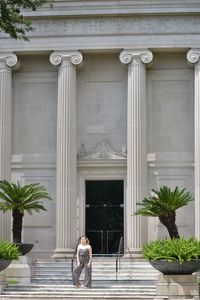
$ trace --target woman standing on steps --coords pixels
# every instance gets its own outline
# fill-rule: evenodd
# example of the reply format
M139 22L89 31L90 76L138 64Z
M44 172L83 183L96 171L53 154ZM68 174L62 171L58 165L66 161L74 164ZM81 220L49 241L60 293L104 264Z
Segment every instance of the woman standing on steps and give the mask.
M91 266L92 258L92 247L90 246L88 238L86 236L82 236L80 239L80 244L78 245L77 252L77 265L72 274L73 284L78 288L82 287L81 286L79 280L82 271L85 267L85 274L84 287L89 288L91 288L91 280L92 270Z

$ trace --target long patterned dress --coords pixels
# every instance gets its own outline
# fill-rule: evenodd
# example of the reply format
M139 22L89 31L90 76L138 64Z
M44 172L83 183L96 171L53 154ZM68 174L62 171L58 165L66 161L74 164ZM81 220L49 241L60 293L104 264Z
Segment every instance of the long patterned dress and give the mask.
M79 248L78 251L79 263L73 271L72 276L74 286L75 285L80 285L79 279L81 274L82 270L85 269L85 275L84 286L90 288L91 288L91 276L92 272L91 263L89 267L88 268L88 263L90 258L89 253L89 249L87 248Z

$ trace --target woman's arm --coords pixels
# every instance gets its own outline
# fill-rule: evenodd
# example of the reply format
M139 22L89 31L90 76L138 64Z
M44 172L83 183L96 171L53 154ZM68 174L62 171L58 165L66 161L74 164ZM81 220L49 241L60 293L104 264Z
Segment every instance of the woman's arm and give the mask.
M79 259L79 245L77 249L77 255L76 253L77 259L77 265L79 265L80 264Z
M90 245L88 251L89 249L89 258L88 267L92 266L91 265L92 259L92 248Z

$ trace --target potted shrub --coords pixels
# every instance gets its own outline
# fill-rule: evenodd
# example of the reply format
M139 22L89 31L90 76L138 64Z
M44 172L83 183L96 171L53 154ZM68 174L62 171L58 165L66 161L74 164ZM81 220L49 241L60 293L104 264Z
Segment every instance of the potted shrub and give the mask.
M12 260L18 260L20 255L20 253L17 246L14 244L7 241L0 241L0 271L1 271L8 267Z
M4 212L8 211L12 211L12 224L13 242L18 246L20 251L23 256L33 248L33 244L26 244L22 243L22 230L24 213L27 212L32 215L33 211L39 212L41 210L46 210L41 200L42 199L51 199L48 194L45 188L38 183L35 183L24 185L18 182L17 184L13 183L4 180L0 182L0 209Z
M146 198L140 203L136 203L142 207L137 210L136 215L151 216L158 217L160 221L167 229L171 239L156 240L144 245L142 248L142 253L156 269L165 274L190 274L200 269L200 242L192 238L187 239L180 237L176 223L176 211L177 209L186 205L193 200L192 194L184 189L180 189L177 187L173 190L166 186L162 186L158 191L152 189L152 196Z
M145 258L148 259L152 266L161 272L166 275L171 274L169 275L176 274L191 274L196 271L200 269L200 241L193 238L189 238L179 237L181 238L165 239L152 241L148 243L143 245L142 249L142 253Z

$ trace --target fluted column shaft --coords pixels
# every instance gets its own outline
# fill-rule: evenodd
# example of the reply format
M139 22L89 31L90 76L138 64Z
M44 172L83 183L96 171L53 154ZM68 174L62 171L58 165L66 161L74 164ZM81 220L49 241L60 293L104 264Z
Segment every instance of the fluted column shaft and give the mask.
M200 237L200 58L200 49L192 49L188 51L187 56L187 60L191 63L195 64L194 79L194 145L194 158L195 166L194 170L195 174L195 228L195 236L199 241Z
M60 258L72 255L76 238L76 188L77 166L76 132L76 66L82 62L82 54L77 51L72 52L55 52L50 55L50 60L53 65L59 65L58 76L58 93L57 116L57 165L56 200L56 248L54 257L60 257Z
M133 252L137 252L140 250L143 240L142 226L141 217L133 215L137 209L136 202L141 202L146 193L147 183L147 157L146 110L146 70L145 63L150 63L154 55L148 50L125 50L121 52L120 57L121 62L128 65L128 94L127 117L127 187L126 210L126 215L125 219L127 223L126 228L127 234L125 243L127 246L127 250Z
M1 180L5 179L10 180L11 174L11 166L12 144L12 69L17 63L17 58L15 54L9 53L0 53L0 178ZM0 239L10 239L11 237L10 223L10 219L7 215L7 218L3 218L2 212L0 212Z

